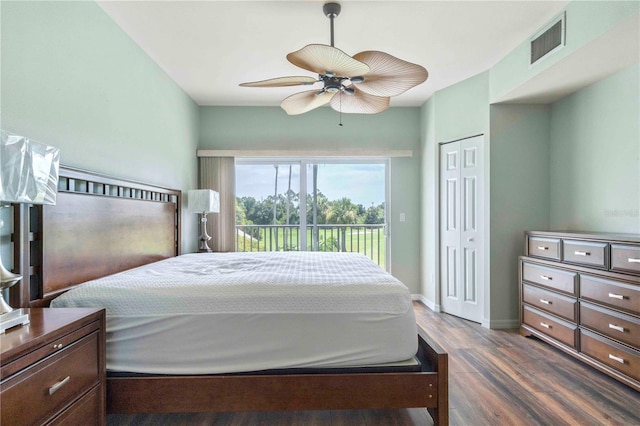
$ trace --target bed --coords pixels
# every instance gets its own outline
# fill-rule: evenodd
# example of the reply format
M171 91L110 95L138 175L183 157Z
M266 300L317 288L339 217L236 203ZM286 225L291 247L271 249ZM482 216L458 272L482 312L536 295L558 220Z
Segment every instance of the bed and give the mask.
M62 167L57 205L16 209L15 222L20 234L16 262L30 272L11 299L23 306L98 306L107 308L107 410L111 413L349 409L426 407L437 424L448 424L447 354L416 326L407 288L361 255L328 253L192 254L180 255L180 223L182 204L180 191L127 181ZM153 283L134 294L130 291L142 282ZM240 280L239 272L247 272L250 277ZM31 246L29 250L20 249L20 244ZM209 277L217 277L213 286ZM312 297L303 297L311 289Z

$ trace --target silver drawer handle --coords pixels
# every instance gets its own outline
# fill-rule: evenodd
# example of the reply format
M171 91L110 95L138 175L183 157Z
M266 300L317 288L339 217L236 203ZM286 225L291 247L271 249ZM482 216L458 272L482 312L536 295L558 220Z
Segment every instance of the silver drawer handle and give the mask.
M608 293L608 297L620 300L624 300L624 296L622 295L612 293Z
M540 325L545 328L550 329L551 327L551 326L543 322L540 322Z
M616 356L612 354L610 354L608 355L609 359L619 362L619 363L624 364L625 362L623 358Z
M543 275L540 275L540 277L541 279L549 281L552 280L552 277Z
M544 299L540 299L540 302L544 304L550 305L551 303L551 301Z
M544 251L549 249L548 247L542 246L537 246L538 251L539 250L543 250Z
M609 324L609 328L620 332L625 332L625 329L623 327L612 324Z
M628 262L631 263L640 263L640 258L628 258Z
M49 395L51 395L53 394L70 381L70 376L67 376L67 377L60 381L56 383L52 386L49 389Z
M585 251L575 251L574 254L578 256L590 256L590 253Z
M61 349L63 346L63 344L59 343L61 344L55 344L53 345L53 349Z

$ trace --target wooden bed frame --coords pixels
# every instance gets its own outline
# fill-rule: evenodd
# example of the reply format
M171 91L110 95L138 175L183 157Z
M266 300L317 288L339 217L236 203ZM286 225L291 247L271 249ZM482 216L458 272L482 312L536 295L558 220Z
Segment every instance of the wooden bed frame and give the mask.
M14 307L45 307L59 294L82 282L180 254L182 197L180 191L114 178L61 166L58 198L55 206L14 206L14 263L24 276L22 283L11 290L11 301ZM422 364L419 371L413 371L302 373L292 370L271 374L265 373L199 376L133 376L107 375L107 409L109 413L251 411L402 408L426 407L437 424L448 425L448 354L420 330L418 357Z

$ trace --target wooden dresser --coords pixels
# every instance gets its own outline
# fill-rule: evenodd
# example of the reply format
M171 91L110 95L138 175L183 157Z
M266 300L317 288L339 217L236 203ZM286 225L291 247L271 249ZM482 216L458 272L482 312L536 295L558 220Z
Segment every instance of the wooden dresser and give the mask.
M3 426L48 424L59 425L104 425L106 421L105 311L101 309L84 309L34 308L26 310L31 320L28 325L7 330L6 334L0 335L0 399L2 406L0 422Z
M526 336L533 335L553 345L639 391L640 387L640 235L628 234L624 235L530 231L525 233L525 256L519 257L520 314L521 334Z

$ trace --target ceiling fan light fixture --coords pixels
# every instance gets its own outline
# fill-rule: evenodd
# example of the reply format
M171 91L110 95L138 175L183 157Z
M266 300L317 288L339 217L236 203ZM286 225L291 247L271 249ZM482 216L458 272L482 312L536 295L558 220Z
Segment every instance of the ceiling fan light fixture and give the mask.
M428 77L428 72L424 67L399 59L381 51L367 51L351 56L334 46L334 19L340 14L341 8L340 4L331 2L324 4L323 11L326 17L330 19L331 45L317 44L310 44L297 51L287 54L287 60L294 65L318 75L317 79L310 77L283 77L241 84L245 87L276 87L306 85L322 82L324 87L320 90L312 90L291 95L282 101L281 106L289 115L301 114L329 103L333 109L342 113L374 114L384 111L389 107L390 97L399 95L425 81Z

